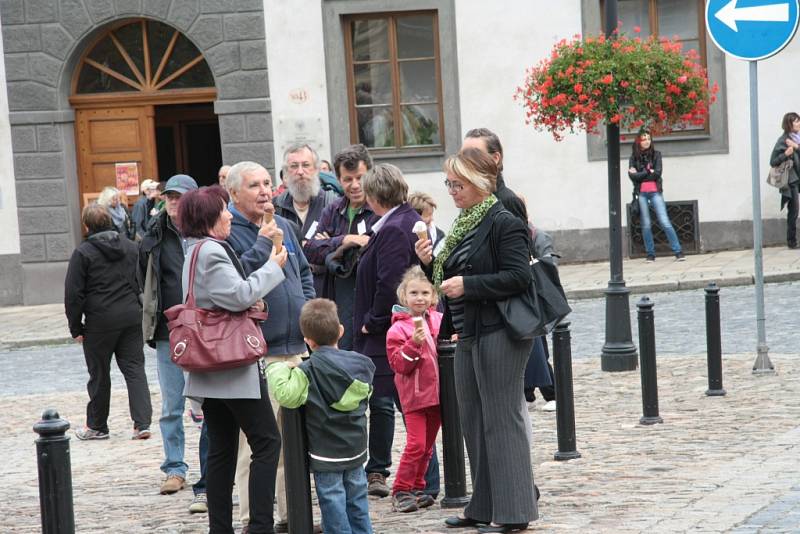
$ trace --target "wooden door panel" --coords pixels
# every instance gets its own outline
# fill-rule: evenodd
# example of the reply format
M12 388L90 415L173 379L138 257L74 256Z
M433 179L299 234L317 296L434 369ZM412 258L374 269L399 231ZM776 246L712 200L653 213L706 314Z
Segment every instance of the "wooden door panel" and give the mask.
M90 145L92 153L111 153L123 151L138 151L141 145L142 133L140 127L140 121L136 119L100 119L90 119L89 124Z
M157 161L155 143L154 108L151 104L144 106L129 106L116 108L82 109L76 110L76 138L78 150L78 167L81 193L97 193L107 186L116 186L115 163L138 162L140 182L147 178L157 178Z

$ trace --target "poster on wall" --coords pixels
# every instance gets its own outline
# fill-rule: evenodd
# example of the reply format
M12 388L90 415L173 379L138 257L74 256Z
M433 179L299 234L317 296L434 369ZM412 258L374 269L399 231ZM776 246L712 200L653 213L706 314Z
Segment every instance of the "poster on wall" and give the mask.
M128 163L115 163L116 187L119 191L124 192L128 195L138 196L139 192L139 180L138 165L135 161Z

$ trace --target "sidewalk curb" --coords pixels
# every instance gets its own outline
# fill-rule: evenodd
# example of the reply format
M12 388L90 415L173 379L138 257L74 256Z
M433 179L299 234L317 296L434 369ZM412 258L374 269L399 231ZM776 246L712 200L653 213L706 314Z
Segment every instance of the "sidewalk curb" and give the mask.
M661 292L703 289L710 283L716 283L718 287L746 286L755 284L754 275L743 275L724 278L712 278L683 280L668 282L645 283L629 285L628 288L632 294L656 293ZM596 287L570 290L565 291L568 300L579 300L597 298L604 298L606 288ZM800 280L800 272L776 273L764 274L764 283L782 283Z
M56 338L26 339L18 340L0 340L0 350L8 350L42 346L65 345L74 343L74 340L70 337L58 337Z

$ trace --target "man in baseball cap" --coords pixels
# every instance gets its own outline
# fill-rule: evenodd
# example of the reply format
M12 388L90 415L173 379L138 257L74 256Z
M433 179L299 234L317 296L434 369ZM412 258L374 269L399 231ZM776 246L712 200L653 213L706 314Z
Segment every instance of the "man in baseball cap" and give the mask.
M150 226L140 246L139 263L140 275L143 286L143 328L144 340L151 346L156 347L159 384L162 396L162 414L159 422L164 450L164 460L160 468L166 477L160 488L161 494L172 494L184 488L188 467L184 459L184 437L183 416L185 401L183 396L184 380L183 371L170 360L169 333L163 311L183 302L182 287L182 275L184 256L183 240L174 224L180 197L189 191L198 189L198 183L191 177L183 173L170 177L164 188L165 208ZM189 508L191 512L206 512L205 477L206 458L201 455L200 464L201 479L193 487L195 497ZM207 451L207 446L201 443L207 439L204 427L201 433L200 451Z
M169 199L168 193L173 192L179 195L175 200L174 205L175 211L177 208L177 201L181 195L191 190L198 189L197 182L190 176L183 174L178 174L173 176L167 181L163 192L167 197ZM169 200L166 201L167 211L169 211ZM176 211L169 216L173 218L176 214Z

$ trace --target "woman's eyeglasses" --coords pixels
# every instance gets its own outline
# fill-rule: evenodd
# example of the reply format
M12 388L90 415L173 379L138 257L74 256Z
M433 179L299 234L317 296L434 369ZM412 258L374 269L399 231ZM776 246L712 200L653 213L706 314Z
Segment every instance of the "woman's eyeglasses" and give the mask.
M457 193L462 191L464 187L461 183L452 182L446 179L444 182L444 184L449 191L452 191Z

